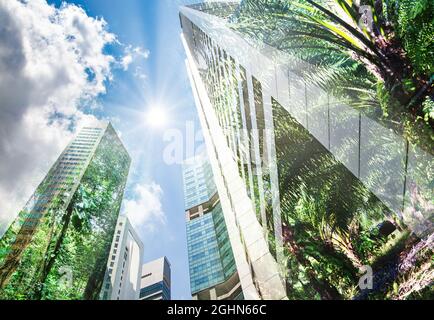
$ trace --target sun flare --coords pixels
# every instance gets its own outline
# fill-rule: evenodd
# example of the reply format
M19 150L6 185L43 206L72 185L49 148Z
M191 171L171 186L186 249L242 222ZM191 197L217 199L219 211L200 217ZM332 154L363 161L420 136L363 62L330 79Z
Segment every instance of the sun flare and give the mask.
M147 112L145 118L146 116L146 121L148 125L154 128L161 128L165 126L167 124L168 120L168 116L166 111L163 107L159 106L153 106Z

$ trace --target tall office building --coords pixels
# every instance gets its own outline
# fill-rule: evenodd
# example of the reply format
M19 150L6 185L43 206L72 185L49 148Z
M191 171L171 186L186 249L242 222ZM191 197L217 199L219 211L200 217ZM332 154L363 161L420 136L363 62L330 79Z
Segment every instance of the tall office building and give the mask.
M106 278L100 296L102 300L139 300L141 280L142 270L142 260L143 244L126 216L120 216L118 220L111 247L110 254L107 264Z
M171 300L171 267L170 263L166 257L163 257L156 260L144 264L142 268L141 285L140 295L139 300Z
M186 63L226 226L245 299L332 299L351 298L358 283L357 271L365 261L382 255L376 249L368 252L358 249L367 235L380 246L381 241L393 242L392 232L398 237L408 236L395 225L401 225L418 234L433 229L429 217L432 213L432 193L428 176L421 168L432 168L432 155L413 145L378 119L346 104L332 93L326 91L307 71L315 76L316 67L281 49L267 44L277 44L283 31L279 27L261 28L261 13L273 13L275 9L265 10L267 1L245 0L241 1L217 1L181 7L180 16L183 43L187 57ZM382 240L375 236L374 229L384 234ZM407 218L413 213L420 214L420 218ZM255 17L255 25L249 29L249 24ZM389 231L377 226L390 226ZM244 21L240 18L246 10Z
M264 233L252 205L254 198L250 198L253 188L254 169L252 165L248 166L246 148L239 143L241 138L240 133L230 129L229 121L236 123L234 118L237 114L228 109L221 108L225 102L233 111L236 105L235 96L226 98L224 95L226 90L234 90L229 85L228 79L224 79L224 65L218 62L217 57L223 58L223 53L219 48L218 39L212 41L212 36L218 37L217 23L221 21L223 28L225 19L235 10L237 3L233 2L215 2L195 5L181 8L180 19L183 32L182 38L187 55L187 65L190 76L199 116L205 139L209 161L213 169L214 181L218 191L219 206L224 218L241 288L244 298L248 300L267 299L285 299L285 288L279 273L277 264L270 253ZM205 22L208 29L200 29ZM215 84L209 83L214 78ZM245 158L242 164L241 155ZM240 116L237 121L242 121ZM204 105L206 100L206 111Z
M214 180L211 166L205 154L184 161L183 168L184 190L185 194L186 222L190 278L192 297L196 300L204 300L243 299L243 294L224 217Z
M130 165L130 157L110 123L98 123L94 126L83 128L73 141L69 144L52 167L29 201L0 241L0 298L7 299L25 298L30 299L98 299L104 281L104 277Z

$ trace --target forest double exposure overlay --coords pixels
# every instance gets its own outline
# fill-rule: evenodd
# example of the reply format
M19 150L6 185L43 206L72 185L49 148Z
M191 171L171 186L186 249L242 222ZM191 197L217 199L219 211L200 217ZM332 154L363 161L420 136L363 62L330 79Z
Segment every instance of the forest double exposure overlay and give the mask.
M87 167L77 168L78 172L83 172L78 184L71 181L72 189L67 188L54 193L47 189L57 178L50 172L44 182L40 185L29 203L0 241L1 252L0 257L1 270L0 275L0 299L17 300L94 300L99 298L107 267L107 263L120 208L130 164L130 159L113 128L109 126Z
M231 28L247 37L252 45L261 49L264 43L287 54L285 62L289 67L290 104L286 111L274 98L272 103L283 237L284 259L288 297L294 299L406 299L433 298L433 203L434 171L433 150L434 90L434 2L427 0L328 1L312 0L245 0L229 20ZM363 266L372 266L374 282L372 290L362 290L357 286ZM268 219L271 248L274 241L273 217ZM269 176L263 174L264 186L269 185ZM262 114L256 110L259 128ZM266 215L273 215L270 208Z
M285 279L288 299L432 299L434 275L433 263L434 165L433 156L434 2L422 0L411 1L291 0L243 0L233 15L221 9L221 16L229 19L228 26L267 58L257 60L271 62L275 57L287 82L277 88L279 98L271 97L272 110L266 106L269 93L275 91L274 68L264 63L256 68L252 76L240 63L237 56L246 56L245 49L240 50L234 41L228 40L217 31L212 34L216 42L194 24L192 44L220 124L226 135L228 145L237 156L239 169L259 221L267 230L269 249L280 264ZM273 201L271 173L274 167L278 173L278 209ZM367 289L360 286L359 280L368 267L372 272L372 285ZM242 136L247 132L247 141L232 142L232 137ZM270 166L269 155L275 147L275 165ZM289 100L282 106L281 96L289 96ZM266 135L274 139L271 145L266 142ZM271 112L273 124L271 128L268 118ZM249 96L249 84L254 90ZM241 150L234 150L238 142ZM219 41L227 46L223 50Z

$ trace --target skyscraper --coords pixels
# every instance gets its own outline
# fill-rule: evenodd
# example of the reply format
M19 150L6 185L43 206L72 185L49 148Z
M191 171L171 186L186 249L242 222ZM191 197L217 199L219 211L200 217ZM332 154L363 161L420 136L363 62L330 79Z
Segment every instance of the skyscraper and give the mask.
M171 300L171 265L166 257L163 257L144 264L142 268L141 285L140 295L139 300Z
M250 198L253 193L253 167L248 165L247 159L248 149L239 143L241 138L240 133L229 130L230 126L229 121L235 121L234 117L238 114L229 110L236 106L235 96L226 98L223 90L230 89L228 81L224 87L224 68L215 57L223 57L222 51L218 50L217 42L212 43L211 36L220 30L214 30L214 22L219 21L230 14L237 5L233 2L200 4L181 8L180 18L183 31L183 41L187 56L187 65L190 76L199 116L204 134L209 160L214 170L214 180L217 187L219 199L227 230L243 294L245 299L282 299L286 297L284 285L279 273L278 267L269 250L265 235L255 213L252 203L259 203L259 192L258 199ZM214 102L226 102L229 107L226 111L218 106L211 103L210 97L215 98ZM207 21L209 36L198 28ZM213 79L222 81L219 86L207 83ZM207 110L202 109L206 98L208 103ZM215 45L211 51L210 45Z
M126 216L120 216L118 220L110 251L110 255L107 264L106 278L101 293L101 300L139 300L142 270L142 266L143 244Z
M281 36L286 35L284 26L261 28L266 22L260 20L267 8L267 1L219 1L182 7L180 11L182 38L187 57L186 63L211 165L244 295L251 293L262 299L331 299L352 298L359 279L357 273L367 260L380 258L384 244L397 245L393 239L408 236L401 226L419 234L432 230L429 178L417 165L420 160L426 168L432 168L432 156L408 141L378 118L345 104L343 99L324 89L317 73L318 68L288 53L279 47ZM420 212L421 218L406 218L408 212ZM361 248L372 240L376 247L365 251ZM248 10L259 7L255 16ZM277 5L266 12L272 14ZM256 17L255 26L250 23Z
M0 244L0 297L4 299L15 299L22 297L29 299L98 299L104 279L108 259L130 165L130 157L110 123L99 123L94 126L83 128L62 153L17 218L2 238Z
M184 161L183 172L185 198L187 238L191 289L193 300L204 300L243 299L243 294L223 213L214 180L211 166L205 154Z

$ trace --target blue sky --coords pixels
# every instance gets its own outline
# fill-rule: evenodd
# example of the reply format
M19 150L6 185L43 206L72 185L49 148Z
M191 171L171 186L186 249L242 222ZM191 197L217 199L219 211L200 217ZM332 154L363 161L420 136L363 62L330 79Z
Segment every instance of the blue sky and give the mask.
M190 299L190 291L185 229L185 220L181 165L168 165L163 160L163 150L169 143L163 140L164 134L168 130L179 130L185 135L187 121L194 121L196 130L199 129L191 90L184 63L185 55L180 38L181 30L179 24L178 9L182 1L170 0L77 0L68 2L81 6L90 17L103 17L107 23L109 32L115 34L122 45L113 45L106 49L110 54L120 55L126 46L138 47L149 50L149 57L133 62L127 71L120 68L115 70L113 80L107 84L107 94L98 97L100 108L93 111L97 116L111 119L116 129L121 132L122 138L133 159L133 163L127 187L126 198L133 199L137 184L154 184L161 187L161 202L166 222L155 221L151 218L137 230L144 243L144 260L148 261L166 255L172 264L172 294L174 299ZM158 104L170 115L165 128L153 128L148 126L145 119L146 111ZM47 1L59 7L62 1ZM146 76L146 78L138 77L138 73Z

